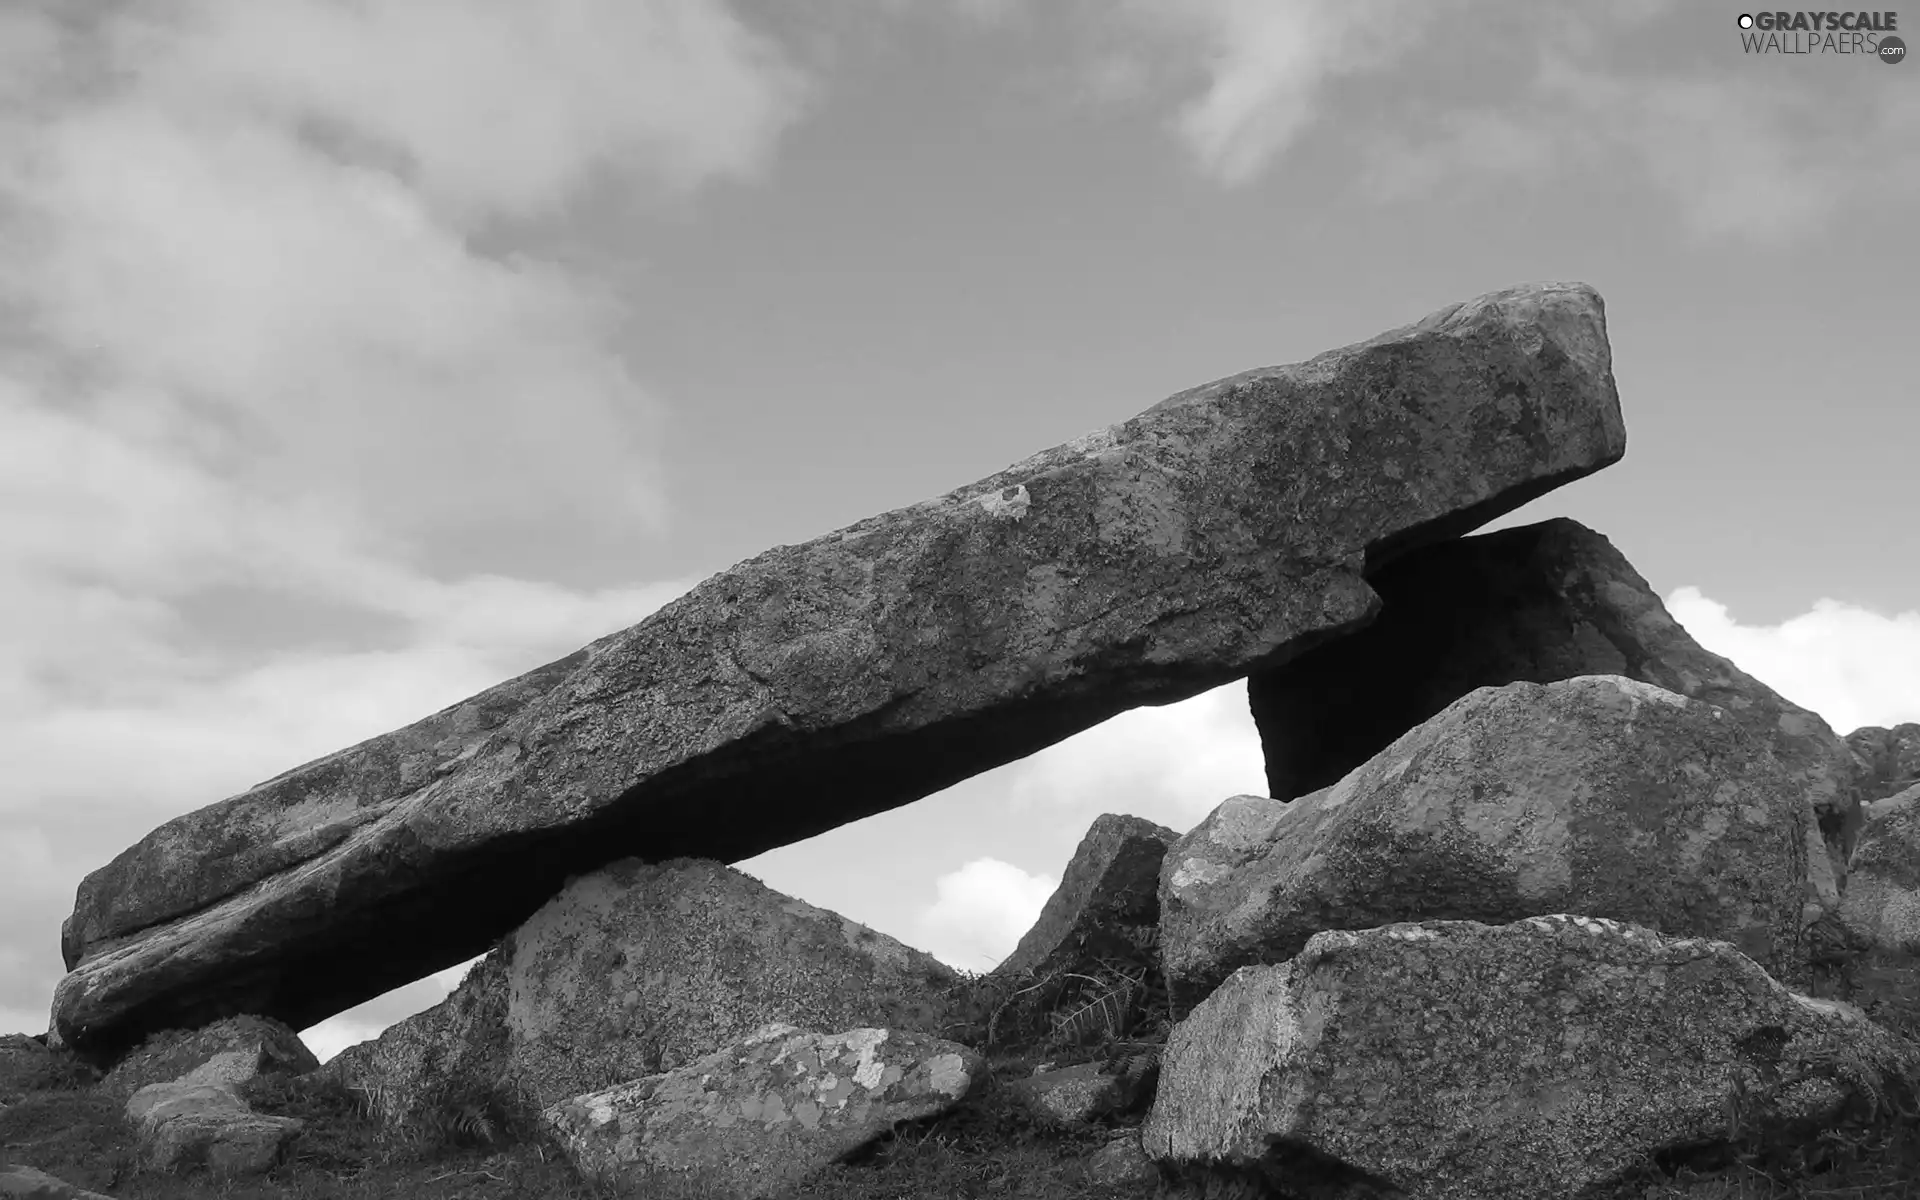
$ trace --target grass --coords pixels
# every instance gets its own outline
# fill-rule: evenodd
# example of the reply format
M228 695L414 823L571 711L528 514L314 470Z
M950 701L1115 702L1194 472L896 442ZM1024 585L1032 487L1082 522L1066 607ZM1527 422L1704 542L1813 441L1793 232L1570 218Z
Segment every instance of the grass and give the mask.
M578 1177L522 1106L505 1095L445 1094L429 1120L403 1132L390 1132L370 1118L364 1098L324 1079L269 1076L247 1087L248 1100L261 1112L302 1117L308 1124L286 1161L265 1177L222 1184L202 1174L171 1176L139 1172L120 1104L96 1090L93 1074L58 1055L45 1057L33 1079L0 1080L23 1098L0 1113L0 1156L39 1167L78 1185L130 1200L384 1200L396 1196L430 1200L610 1200ZM1105 961L1091 973L1005 979L968 975L948 998L953 1022L947 1035L984 1052L990 1068L963 1103L940 1117L901 1126L778 1200L935 1200L948 1197L1001 1197L1011 1200L1118 1200L1179 1196L1240 1200L1283 1195L1242 1180L1183 1190L1171 1184L1101 1185L1088 1180L1085 1162L1116 1130L1139 1124L1141 1113L1122 1114L1085 1128L1063 1129L1036 1119L1016 1100L1009 1085L1043 1062L1148 1061L1168 1031L1167 997L1148 968L1153 948L1143 944L1135 962ZM1632 1177L1595 1192L1588 1200L1913 1200L1920 1197L1920 1103L1911 1091L1888 1096L1878 1112L1860 1113L1840 1128L1810 1137L1752 1128L1726 1154L1645 1163ZM1881 1006L1874 1016L1890 1027L1920 1041L1920 970L1904 978L1906 1003ZM702 1200L702 1193L666 1176L646 1188L648 1200Z

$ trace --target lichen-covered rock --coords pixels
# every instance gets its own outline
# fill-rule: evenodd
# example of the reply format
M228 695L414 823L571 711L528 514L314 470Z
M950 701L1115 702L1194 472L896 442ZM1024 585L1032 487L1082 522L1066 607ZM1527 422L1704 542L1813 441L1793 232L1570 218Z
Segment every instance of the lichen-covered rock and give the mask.
M954 1042L872 1028L823 1035L776 1023L677 1069L564 1101L545 1110L544 1117L578 1171L599 1185L643 1192L648 1181L670 1174L720 1200L754 1200L794 1185L892 1130L895 1124L939 1115L963 1099L985 1067L978 1055Z
M1808 1135L1911 1084L1920 1066L1920 1048L1882 1030L1849 1005L1795 995L1724 941L1664 938L1646 928L1557 913L1503 925L1438 921L1318 934L1287 964L1243 968L1174 1031L1141 1145L1163 1166L1192 1175L1239 1173L1321 1196L1393 1195L1412 1200L1561 1200L1619 1175L1658 1152L1726 1141L1732 1117L1784 1139Z
M219 1081L237 1085L262 1072L301 1074L319 1067L318 1061L296 1031L273 1019L244 1015L222 1019L197 1030L170 1030L155 1034L108 1072L100 1084L109 1093L123 1100L148 1084L175 1080L217 1058L227 1065Z
M1862 803L1868 803L1894 795L1920 782L1920 724L1906 723L1889 728L1869 726L1857 729L1844 739L1855 755L1855 784Z
M1176 831L1138 817L1102 813L1091 825L1033 926L993 973L1004 975L1041 970L1055 963L1082 967L1102 957L1122 957L1137 951L1139 940L1134 934L1158 927L1158 881L1165 852L1179 837Z
M137 1154L143 1168L156 1171L181 1172L202 1167L218 1179L264 1173L279 1161L285 1145L305 1127L299 1118L255 1114L230 1084L213 1080L206 1064L198 1071L205 1079L192 1073L176 1081L150 1084L135 1092L127 1103L126 1114L135 1131Z
M1542 284L1497 292L1302 364L1249 372L1181 393L1118 425L1034 456L974 485L795 546L778 547L709 579L631 628L415 725L306 765L214 807L171 820L83 882L62 941L71 972L55 992L54 1020L77 1048L109 1058L151 1031L249 1010L301 1027L487 949L579 874L628 855L738 860L901 805L1060 741L1127 708L1190 697L1368 622L1379 605L1364 576L1412 547L1448 539L1620 458L1625 445L1600 297L1582 284Z
M1477 688L1518 682L1549 683L1585 675L1622 675L1719 707L1769 748L1813 804L1839 871L1858 825L1854 755L1844 741L1818 715L1789 701L1726 659L1701 647L1669 613L1653 589L1606 537L1570 519L1554 520L1423 547L1369 575L1368 581L1382 598L1381 615L1366 629L1316 648L1281 667L1249 676L1249 700L1265 753L1270 795L1285 800L1331 785L1405 733Z
M1249 795L1228 800L1168 852L1161 882L1162 956L1176 1017L1240 966L1290 959L1315 933L1404 921L1448 918L1504 922L1539 913L1577 911L1646 924L1667 933L1727 939L1787 980L1807 974L1805 927L1837 901L1812 806L1772 755L1722 710L1622 676L1590 676L1544 685L1525 683L1475 690L1330 787L1287 804Z
M541 1105L680 1066L772 1022L819 1030L871 1026L937 1035L948 1021L943 994L959 982L957 973L936 959L857 922L775 891L738 870L710 860L681 859L652 865L632 858L574 880L511 936L507 1016L512 1077Z
M113 1200L103 1194L83 1189L57 1177L28 1166L8 1166L0 1163L0 1200Z
M506 1023L508 986L506 965L511 955L510 938L473 965L445 1000L388 1027L377 1038L347 1047L318 1070L358 1094L371 1118L389 1130L417 1129L430 1122L435 1113L482 1096L516 1097L507 1076L509 1045Z

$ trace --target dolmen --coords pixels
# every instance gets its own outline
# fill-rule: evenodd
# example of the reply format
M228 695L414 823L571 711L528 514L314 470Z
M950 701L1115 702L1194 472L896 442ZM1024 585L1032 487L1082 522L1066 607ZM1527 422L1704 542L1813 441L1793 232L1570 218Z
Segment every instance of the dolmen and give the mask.
M1172 702L1244 677L1266 760L1268 794L1228 797L1185 833L1115 813L1096 820L1034 928L995 973L1012 981L1085 970L1088 956L1149 948L1172 1018L1164 1042L1116 1071L1053 1063L1013 1090L1050 1122L1082 1125L1146 1105L1145 1116L1089 1159L1090 1178L1347 1197L1570 1197L1652 1160L1722 1144L1755 1124L1806 1138L1913 1093L1920 1048L1895 1028L1920 949L1920 804L1904 727L1846 737L1691 639L1607 538L1566 518L1478 535L1479 527L1625 453L1601 297L1583 284L1539 284L1490 293L1360 344L1200 386L968 487L736 565L627 629L455 706L164 824L83 882L61 937L69 973L54 996L53 1034L105 1069L163 1030L305 1027L404 982L484 954L446 1001L319 1066L396 1128L487 1103L530 1114L588 1179L639 1196L669 1174L738 1200L777 1194L907 1122L959 1105L989 1069L981 1048L954 1040L957 972L884 934L776 892L727 864L914 800L1045 747L1131 707Z

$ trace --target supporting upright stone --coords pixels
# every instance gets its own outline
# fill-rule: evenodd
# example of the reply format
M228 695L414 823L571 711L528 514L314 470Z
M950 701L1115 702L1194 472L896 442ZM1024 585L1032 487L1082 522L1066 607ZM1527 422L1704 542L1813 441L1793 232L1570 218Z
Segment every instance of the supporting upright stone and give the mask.
M1420 548L1368 577L1384 603L1379 618L1364 630L1248 679L1250 705L1262 738L1271 796L1285 801L1331 785L1404 734L1479 687L1557 682L1585 675L1622 675L1717 706L1774 752L1815 806L1836 872L1841 873L1859 821L1854 755L1820 716L1787 700L1725 659L1704 649L1675 621L1645 580L1604 536L1570 519L1553 520ZM1872 751L1886 741L1861 740Z

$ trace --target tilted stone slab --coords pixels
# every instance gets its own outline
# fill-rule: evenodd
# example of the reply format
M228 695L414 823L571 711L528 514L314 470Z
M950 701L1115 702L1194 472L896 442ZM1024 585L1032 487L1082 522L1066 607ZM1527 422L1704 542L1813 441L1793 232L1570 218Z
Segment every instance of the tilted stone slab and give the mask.
M1384 606L1370 627L1248 680L1250 706L1262 738L1271 795L1285 801L1331 785L1403 734L1478 687L1524 682L1544 684L1586 675L1624 675L1719 707L1769 747L1814 803L1836 868L1841 871L1859 821L1854 756L1847 743L1876 731L1863 731L1843 740L1818 715L1790 702L1725 659L1704 649L1673 619L1651 587L1606 537L1570 519L1557 519L1418 549L1368 577Z
M1725 941L1667 938L1641 926L1553 913L1498 926L1462 921L1407 923L1317 934L1290 962L1239 970L1173 1031L1166 1049L1156 1100L1141 1133L1141 1148L1184 1182L1221 1178L1282 1188L1286 1195L1403 1197L1407 1200L1569 1200L1642 1164L1655 1154L1724 1144L1735 1136L1730 1088L1743 1095L1737 1118L1787 1144L1882 1104L1910 1105L1920 1048L1876 1026L1853 1006L1792 993Z
M1599 296L1582 284L1516 287L1442 310L1418 323L1293 366L1255 370L1175 395L1133 419L1039 454L977 484L742 563L709 579L631 628L418 724L285 774L251 792L169 823L84 881L63 941L71 970L55 994L55 1024L75 1046L106 1058L150 1030L252 1011L301 1028L389 989L483 952L579 874L621 857L742 859L900 805L1043 748L1129 708L1185 699L1366 624L1379 605L1362 576L1415 546L1452 537L1619 459L1625 444Z
M1784 979L1800 982L1808 974L1808 926L1839 902L1810 804L1775 758L1722 709L1620 676L1590 676L1544 685L1525 683L1476 690L1398 740L1334 786L1288 803L1247 795L1226 801L1168 851L1161 879L1162 961L1176 1015L1184 1013L1240 966L1288 960L1317 932L1427 919L1511 920L1564 910L1633 921L1673 934L1716 937L1733 943Z

